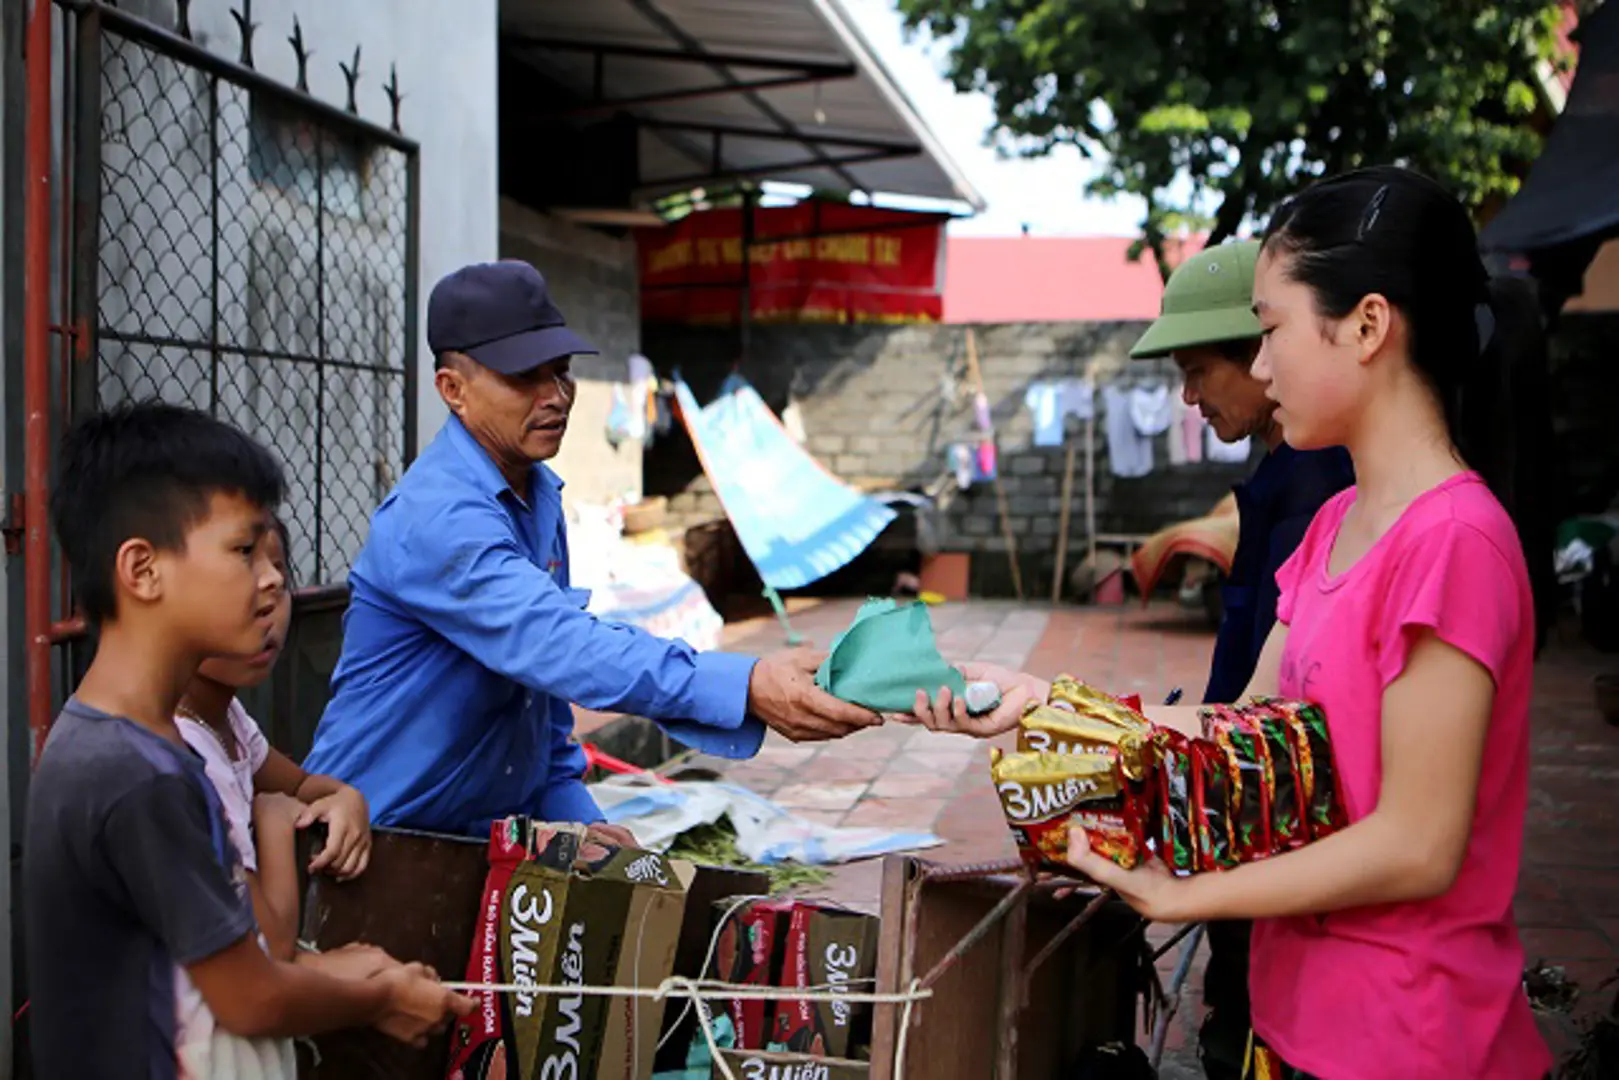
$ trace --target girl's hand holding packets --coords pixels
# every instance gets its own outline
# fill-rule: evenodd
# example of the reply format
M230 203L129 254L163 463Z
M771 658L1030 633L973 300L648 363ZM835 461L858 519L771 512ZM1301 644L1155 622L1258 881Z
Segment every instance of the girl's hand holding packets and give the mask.
M1190 879L1176 878L1158 858L1150 856L1133 869L1125 869L1110 859L1095 852L1083 827L1075 825L1070 828L1066 859L1069 866L1098 885L1113 890L1137 912L1150 920L1160 922L1188 922L1183 903Z
M931 702L923 691L917 691L914 713L896 719L921 724L933 731L970 735L977 738L991 738L1015 729L1029 704L1045 702L1050 692L1050 684L1036 677L993 665L977 663L956 664L968 683L992 682L1001 690L1001 701L990 713L977 716L969 715L966 703L943 687Z

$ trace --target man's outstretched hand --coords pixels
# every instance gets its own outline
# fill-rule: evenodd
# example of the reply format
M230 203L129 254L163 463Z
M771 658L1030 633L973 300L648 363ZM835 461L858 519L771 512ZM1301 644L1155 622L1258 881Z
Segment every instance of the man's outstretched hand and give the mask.
M881 724L881 717L871 710L839 700L819 689L814 682L815 673L826 655L806 649L793 649L759 659L749 681L748 711L771 728L794 742L821 741L843 737L859 730Z

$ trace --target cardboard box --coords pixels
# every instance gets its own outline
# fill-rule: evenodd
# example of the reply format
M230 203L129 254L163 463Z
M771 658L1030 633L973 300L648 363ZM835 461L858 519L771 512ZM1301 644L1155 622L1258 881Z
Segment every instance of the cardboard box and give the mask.
M746 896L759 898L769 891L769 878L762 873L715 866L697 865L692 867L694 874L686 889L686 905L675 955L674 974L695 978L720 978L712 961L717 901ZM663 1045L656 1053L654 1073L684 1069L694 1040L699 1038L695 1012L688 1000L670 1000L664 1007L660 1038Z
M858 990L869 992L874 983L879 926L879 919L851 911L799 902L793 906L783 947L783 969L779 985L785 988L829 987L832 992ZM870 1005L839 1001L777 1002L770 1047L800 1053L841 1058L849 1054L857 1033L863 1037L869 1025Z
M571 869L581 847L583 829L546 827L536 835L532 858L519 864L511 874L502 909L501 932L501 981L523 985L557 984L557 965L566 948L568 900L574 880ZM558 997L519 993L503 995L510 1021L509 1055L514 1066L508 1074L521 1080L538 1074L542 1036L548 1030L547 1015L554 1007Z
M666 857L643 850L586 843L573 866L548 983L555 985L655 986L670 973L684 905L684 885ZM650 1076L661 1008L633 999L555 993L546 1003L533 1065L523 1076L551 1080L577 1077L628 1080ZM644 1025L642 1013L653 1021Z
M654 989L673 973L689 887L696 869L689 863L626 848L627 860L621 873L633 886L613 985ZM648 1080L652 1073L665 1007L650 999L612 998L608 1000L598 1080Z
M761 986L778 986L780 943L793 904L785 901L754 900L742 902L738 907L736 901L720 901L715 904L715 919L722 919L714 960L715 976L720 981ZM768 1001L732 999L725 1004L735 1032L734 1044L738 1049L763 1050L770 1032L771 1015Z
M471 983L522 981L513 971L513 915L519 916L523 926L518 935L518 960L524 964L527 981L537 981L530 957L530 924L538 914L535 874L547 875L549 879L566 883L567 868L575 858L584 833L582 826L538 826L525 817L515 816L493 823L487 853L489 868L479 904L477 924L464 978ZM532 999L490 992L478 995L478 1010L453 1026L447 1075L453 1080L484 1080L512 1075L518 1059L519 1030L525 1009L532 1011ZM522 894L513 906L520 870Z
M869 1080L869 1067L867 1063L841 1059L819 1058L805 1054L749 1051L722 1050L720 1056L739 1080ZM725 1075L716 1062L712 1074L713 1080L723 1080Z

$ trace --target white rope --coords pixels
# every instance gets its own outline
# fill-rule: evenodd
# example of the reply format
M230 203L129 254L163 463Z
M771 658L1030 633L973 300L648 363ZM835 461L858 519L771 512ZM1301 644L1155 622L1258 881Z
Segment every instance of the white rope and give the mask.
M703 962L698 971L698 979L706 977L713 963L719 941L726 924L737 911L751 901L769 899L769 896L740 894L733 897L727 909L716 921ZM694 1005L693 999L688 999L686 1004L673 1022L659 1040L654 1052L661 1051L670 1038L677 1032Z
M460 993L516 993L540 995L623 997L664 1000L672 996L696 997L701 1000L747 1000L837 1002L884 1004L904 1004L930 998L933 991L918 989L901 992L885 993L835 990L830 987L785 988L692 979L682 976L672 976L655 987L614 987L583 984L493 983L442 982L443 988Z
M713 1062L726 1080L738 1080L722 1056L713 1028L712 1014L706 1003L710 1000L747 1000L887 1004L903 1005L895 1055L897 1080L903 1080L905 1057L912 1012L915 1003L933 997L933 990L920 988L920 980L913 980L909 990L897 993L886 993L836 990L829 987L775 988L672 976L653 988L617 987L572 984L444 982L445 989L463 993L500 993L551 994L660 1000L683 995L694 1008Z

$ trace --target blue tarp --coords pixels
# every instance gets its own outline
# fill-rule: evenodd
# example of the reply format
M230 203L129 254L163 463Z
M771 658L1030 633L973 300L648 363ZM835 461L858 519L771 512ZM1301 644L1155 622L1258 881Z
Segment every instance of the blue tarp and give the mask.
M675 389L685 423L705 470L743 547L767 586L780 590L803 587L841 568L865 550L896 516L893 510L841 483L803 450L788 434L755 390L741 378L733 376L712 403L701 407L683 380L675 379Z

